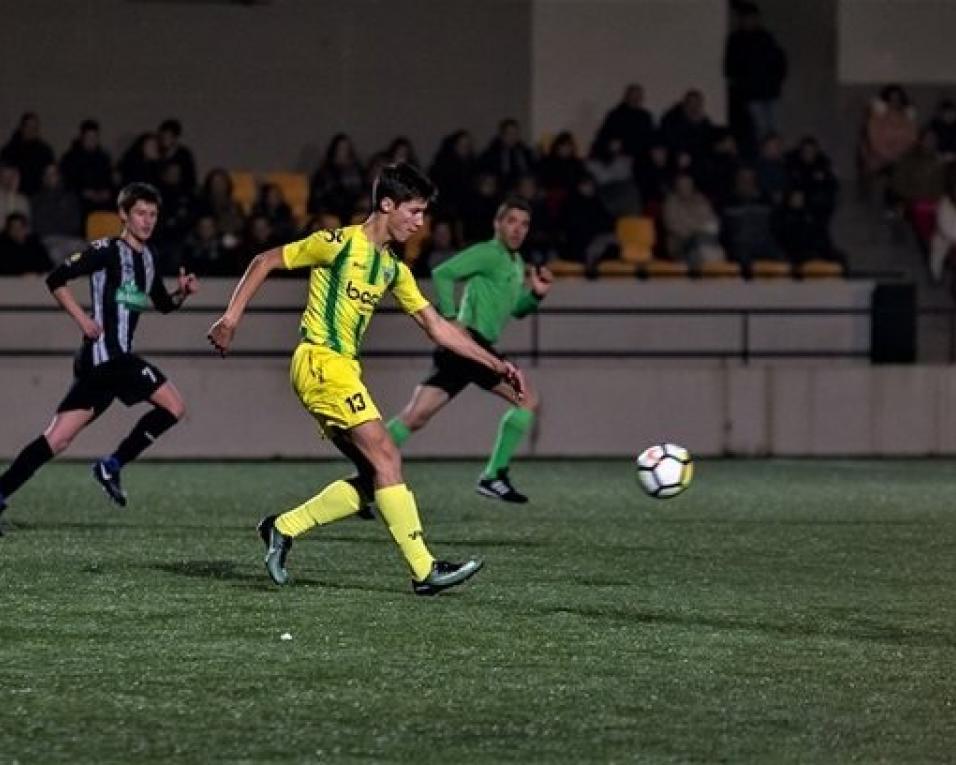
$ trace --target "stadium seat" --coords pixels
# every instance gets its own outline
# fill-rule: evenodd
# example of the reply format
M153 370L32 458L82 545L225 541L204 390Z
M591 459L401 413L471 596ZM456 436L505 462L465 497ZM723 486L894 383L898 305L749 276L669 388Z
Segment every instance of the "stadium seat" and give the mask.
M702 264L700 271L700 275L704 278L739 278L741 275L741 269L738 263L724 261L712 262Z
M659 259L651 259L641 264L638 268L640 276L651 278L683 278L688 276L689 269L685 263Z
M818 278L840 278L844 277L844 270L842 265L835 262L819 259L813 259L805 262L799 265L797 270L798 276L805 279Z
M112 236L116 236L120 234L122 230L122 221L117 213L106 211L94 211L87 216L85 226L85 232L86 238L90 241Z
M276 171L265 174L262 180L267 183L272 183L280 188L286 201L289 205L296 220L302 222L306 216L309 193L309 181L307 176L303 173Z
M257 189L255 176L252 172L244 171L228 171L233 184L233 197L237 203L241 206L244 212L248 214L251 210L256 198Z
M619 259L600 261L597 266L597 271L598 275L604 277L608 276L613 277L629 277L634 278L637 274L637 267L636 262Z
M585 276L585 268L584 264L578 262L561 259L556 259L548 262L547 267L553 273L556 278L579 278Z
M773 260L763 260L759 259L752 262L751 267L751 272L754 278L791 278L793 274L792 266L789 262Z
M634 215L620 216L615 223L615 231L621 253L621 259L631 263L643 263L651 260L652 252L656 239L656 233L653 219Z

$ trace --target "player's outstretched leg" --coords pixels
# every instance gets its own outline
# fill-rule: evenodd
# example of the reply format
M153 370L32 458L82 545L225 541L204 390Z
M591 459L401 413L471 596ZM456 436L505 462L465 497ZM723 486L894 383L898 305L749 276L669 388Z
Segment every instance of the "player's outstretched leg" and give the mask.
M484 471L477 484L476 490L480 495L511 503L522 504L528 502L528 497L516 490L511 482L508 473L511 458L526 434L533 426L535 415L531 408L513 407L507 411L500 422L497 436L493 451Z

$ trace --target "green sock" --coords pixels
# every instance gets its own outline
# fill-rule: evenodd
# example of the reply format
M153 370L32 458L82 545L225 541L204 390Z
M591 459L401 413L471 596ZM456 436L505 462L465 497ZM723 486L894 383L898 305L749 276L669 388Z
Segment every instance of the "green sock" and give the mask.
M491 478L496 476L499 470L507 468L514 453L527 431L531 429L534 421L534 413L528 409L513 407L507 411L500 421L497 438L491 455L485 469L484 476Z
M411 431L399 418L395 417L388 422L386 427L392 439L396 446L401 447L407 441L411 434Z

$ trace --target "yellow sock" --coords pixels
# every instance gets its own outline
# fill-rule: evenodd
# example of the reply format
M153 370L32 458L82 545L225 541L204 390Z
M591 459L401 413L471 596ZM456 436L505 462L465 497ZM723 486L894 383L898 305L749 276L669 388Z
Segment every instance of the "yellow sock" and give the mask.
M275 526L284 536L297 537L318 525L327 524L356 513L360 507L359 493L351 484L343 480L338 480L328 486L316 496L297 507L281 515L276 519Z
M379 510L408 564L416 580L421 581L430 573L434 559L425 544L417 508L413 494L402 483L375 490L375 500Z

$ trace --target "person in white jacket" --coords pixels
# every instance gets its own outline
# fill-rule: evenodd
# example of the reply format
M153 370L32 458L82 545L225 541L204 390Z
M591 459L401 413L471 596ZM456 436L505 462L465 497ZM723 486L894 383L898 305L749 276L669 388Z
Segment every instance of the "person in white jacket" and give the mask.
M937 208L936 227L931 240L930 247L929 266L932 278L937 282L942 281L945 268L951 252L956 244L956 175L951 171L947 180L946 191L940 200Z

